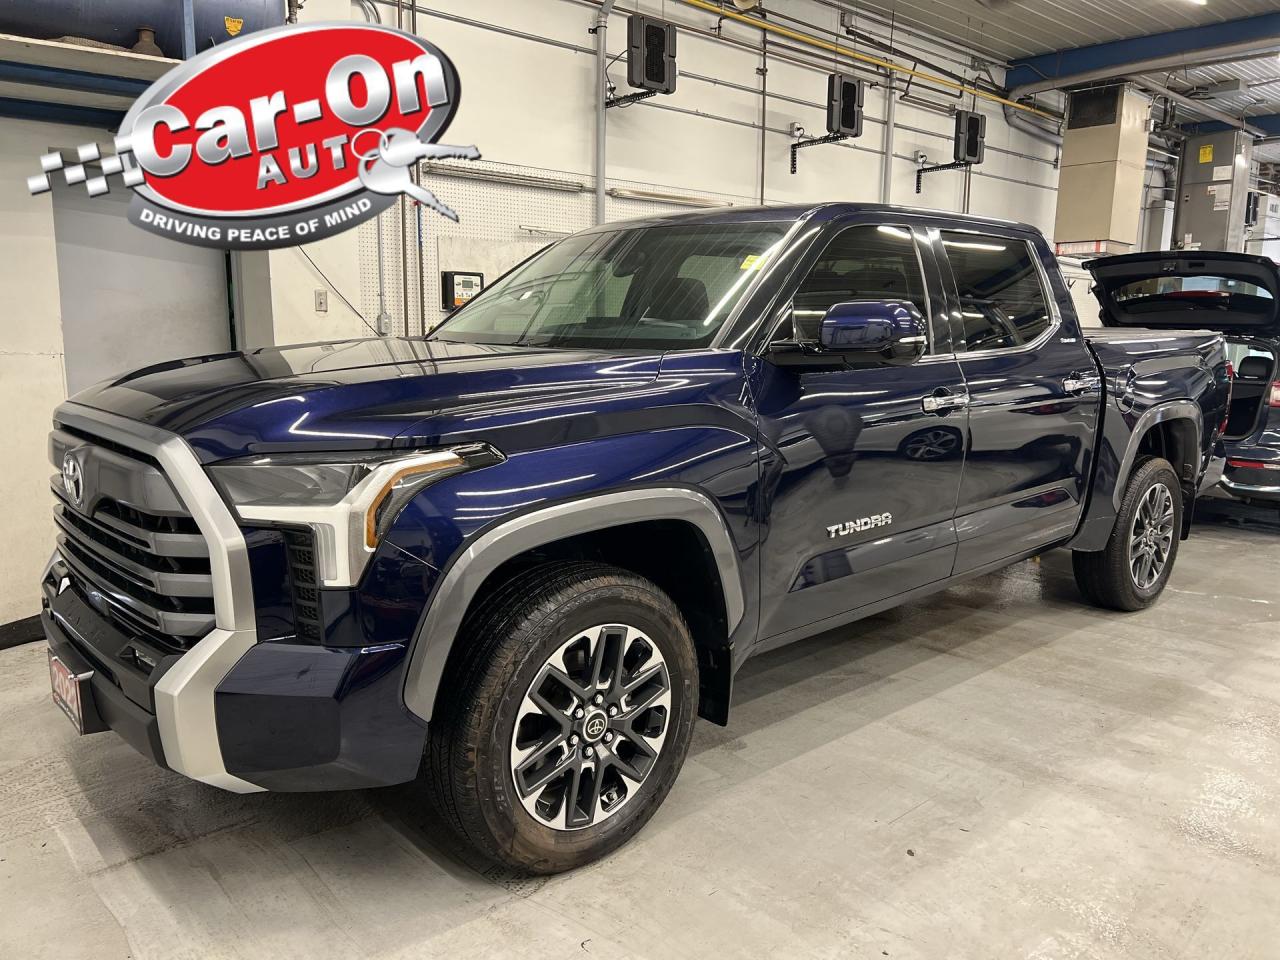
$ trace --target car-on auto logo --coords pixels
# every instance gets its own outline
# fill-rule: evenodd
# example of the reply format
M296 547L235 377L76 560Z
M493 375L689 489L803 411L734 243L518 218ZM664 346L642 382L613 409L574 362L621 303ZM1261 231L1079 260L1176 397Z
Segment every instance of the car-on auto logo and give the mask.
M479 159L478 149L437 144L459 106L460 82L454 65L432 42L386 26L358 23L320 23L284 26L256 32L216 46L174 68L145 91L126 114L115 141L116 156L101 156L96 144L81 145L71 166L56 152L40 157L42 173L27 179L32 194L50 190L50 175L61 170L68 183L84 183L91 196L109 191L113 174L134 190L128 217L136 224L170 239L219 248L266 249L310 242L341 232L387 209L402 193L456 221L456 214L410 176L410 167L423 159ZM90 176L88 164L101 162L101 175Z

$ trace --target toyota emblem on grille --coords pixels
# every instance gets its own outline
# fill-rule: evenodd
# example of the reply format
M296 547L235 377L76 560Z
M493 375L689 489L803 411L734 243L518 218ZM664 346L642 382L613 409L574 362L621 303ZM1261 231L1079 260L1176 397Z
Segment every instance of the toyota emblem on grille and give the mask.
M72 453L67 453L64 457L62 465L62 478L65 492L72 505L78 508L83 505L83 475L81 465Z

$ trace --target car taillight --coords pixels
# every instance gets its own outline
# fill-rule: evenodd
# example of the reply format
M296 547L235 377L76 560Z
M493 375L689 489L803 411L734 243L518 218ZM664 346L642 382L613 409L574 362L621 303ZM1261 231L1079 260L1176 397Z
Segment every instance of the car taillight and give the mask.
M1280 380L1272 382L1268 402L1268 406L1274 408L1280 408Z
M1277 463L1229 458L1227 461L1227 467L1238 469L1280 470L1280 463Z

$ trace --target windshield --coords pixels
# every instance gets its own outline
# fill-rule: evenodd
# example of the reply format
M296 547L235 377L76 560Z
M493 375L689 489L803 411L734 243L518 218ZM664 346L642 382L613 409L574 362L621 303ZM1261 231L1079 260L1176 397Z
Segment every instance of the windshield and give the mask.
M732 312L752 280L779 248L791 222L665 225L571 236L553 245L495 283L434 331L435 338L464 342L576 348L615 348L674 349L706 346Z

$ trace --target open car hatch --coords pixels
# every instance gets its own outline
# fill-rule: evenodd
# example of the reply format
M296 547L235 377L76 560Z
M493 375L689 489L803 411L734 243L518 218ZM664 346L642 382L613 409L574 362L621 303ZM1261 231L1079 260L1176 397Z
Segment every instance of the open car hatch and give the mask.
M1265 257L1223 252L1161 251L1095 259L1084 264L1096 281L1095 292L1103 307L1103 325L1157 328L1207 329L1256 336L1280 336L1280 265Z

